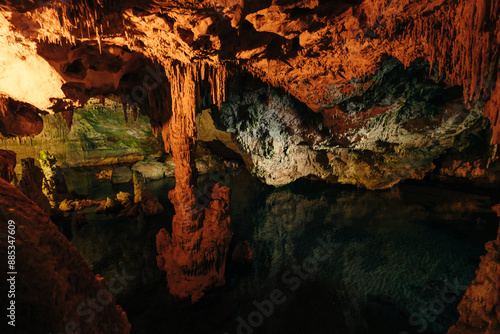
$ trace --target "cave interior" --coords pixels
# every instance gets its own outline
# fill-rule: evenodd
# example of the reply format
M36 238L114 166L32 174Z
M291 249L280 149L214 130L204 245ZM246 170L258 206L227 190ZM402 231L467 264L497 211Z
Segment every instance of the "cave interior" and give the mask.
M221 333L458 334L467 333L500 334L500 42L500 0L209 0L189 1L157 0L0 0L0 182L1 252L7 279L2 285L5 333Z

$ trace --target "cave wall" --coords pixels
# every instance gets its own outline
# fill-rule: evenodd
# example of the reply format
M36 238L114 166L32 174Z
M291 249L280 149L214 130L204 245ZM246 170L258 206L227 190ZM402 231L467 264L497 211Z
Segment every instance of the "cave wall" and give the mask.
M434 73L429 73L429 64L419 63L406 68L397 59L390 59L375 74L362 81L371 87L362 94L355 95L339 103L355 121L340 117L330 119L314 112L285 92L277 88L266 87L262 82L247 76L234 77L227 100L220 109L219 126L226 131L234 134L243 151L250 156L247 165L254 175L271 185L284 185L302 177L313 177L335 182L358 185L370 189L388 188L404 179L421 179L432 172L439 175L467 178L486 183L496 182L498 173L496 154L489 141L489 121L483 117L485 102L478 102L469 108L463 101L461 87L449 87Z
M64 59L71 44L78 50L93 49L93 54L119 55L120 49L112 50L113 44L161 62L173 59L186 63L196 59L204 59L213 66L225 61L232 61L274 86L283 88L315 111L333 111L339 100L368 89L370 85L361 85L353 79L373 74L387 56L395 57L407 66L419 59L428 60L451 85L462 85L465 102L488 99L496 84L498 65L498 0L465 1L414 1L406 0L394 1L378 0L325 2L312 0L302 1L204 1L188 5L174 1L158 2L114 1L99 4L89 0L75 0L70 2L28 5L23 2L4 6L4 19L13 25L4 29L6 38L11 36L25 42L30 48L17 53L33 54L33 43L39 43L35 55L46 60L57 59L55 69L65 81L70 81L61 70L75 59ZM103 88L103 79L93 80L90 74L81 84L86 87ZM116 85L121 71L107 67L109 84ZM57 50L56 44L62 44L61 50ZM50 47L40 48L45 42Z
M81 333L130 333L130 326L126 315L110 293L107 283L92 273L85 261L77 251L42 210L18 190L0 178L0 216L2 223L0 232L7 236L8 221L13 220L16 226L16 312L16 331L30 333L75 331L79 329ZM7 259L7 247L1 247L0 254ZM105 302L97 302L97 306L89 306L89 299L99 300ZM2 284L2 295L7 296L7 284Z
M31 138L16 138L0 140L0 146L4 149L16 151L18 161L27 158L38 158L40 151L45 150L56 156L58 166L65 167L90 166L134 162L145 158L150 155L161 152L161 143L153 135L149 119L145 116L136 113L136 118L131 117L126 123L122 105L106 98L104 106L96 99L91 99L84 108L75 110L71 117L72 124L69 128L61 113L56 115L50 114L40 116L43 123L43 131Z

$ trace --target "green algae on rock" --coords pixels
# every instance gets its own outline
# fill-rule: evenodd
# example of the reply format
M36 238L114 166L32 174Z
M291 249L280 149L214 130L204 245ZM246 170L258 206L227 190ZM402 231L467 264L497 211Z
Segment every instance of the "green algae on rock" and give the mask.
M105 105L99 104L97 99L92 99L82 108L74 111L71 129L67 127L66 121L59 115L42 115L44 127L42 132L32 138L12 139L2 140L0 143L3 148L15 151L20 159L39 156L39 152L45 150L52 153L61 167L91 166L135 162L141 160L145 157L160 151L160 147L156 138L153 134L149 120L145 115L138 115L137 119L125 121L122 105L108 99L105 100Z

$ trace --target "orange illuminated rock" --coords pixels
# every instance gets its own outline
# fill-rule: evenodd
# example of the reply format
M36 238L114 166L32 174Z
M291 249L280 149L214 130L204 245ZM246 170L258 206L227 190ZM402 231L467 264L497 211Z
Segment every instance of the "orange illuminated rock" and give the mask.
M197 87L203 79L204 69L194 66L184 66L174 63L171 68L167 68L170 83L171 109L171 118L163 124L162 131L166 151L171 153L175 166L176 187L169 194L169 198L173 204L176 212L172 222L172 236L164 228L158 233L156 242L158 254L157 261L159 268L167 273L167 280L170 293L181 298L190 298L194 302L200 299L206 290L225 283L225 263L232 235L229 213L229 188L217 184L213 187L211 197L208 203L204 202L195 188L197 177L195 162L195 140L196 136L195 111L199 92ZM222 101L221 92L212 90L214 100Z
M196 204L181 202L193 194L193 189L186 190L190 193L181 195L177 193L178 189L172 191L169 195L177 211L173 221L173 231L172 236L163 228L157 236L158 266L167 273L167 278L169 290L173 295L183 298L190 298L194 302L200 299L208 288L225 284L225 273L226 259L232 235L230 226L229 207L229 188L216 185L212 191L212 198L206 208L197 208ZM192 206L186 208L186 203Z
M73 331L84 334L101 333L126 334L130 332L130 325L124 312L109 291L107 283L92 272L83 258L41 209L18 190L0 178L0 218L1 222L0 233L6 234L9 220L16 225L16 257L17 261L16 292L20 291L23 293L16 293L16 333L56 333L65 332L69 328ZM89 298L94 298L98 311L93 313L93 317L90 321L92 306L88 305ZM0 255L7 259L7 247L0 247ZM7 284L1 284L2 295L7 296Z
M16 47L4 55L9 63L33 64L18 72L5 67L3 77L11 77L12 85L4 83L0 87L7 94L54 111L70 110L75 105L81 105L91 96L100 96L127 91L125 103L138 102L154 109L155 100L165 101L156 88L165 84L158 76L153 62L193 64L203 60L214 68L228 62L234 63L234 69L244 69L274 86L283 88L314 111L323 113L326 123L337 136L356 127L356 120L338 108L338 103L349 97L362 94L372 85L358 81L373 73L387 57L395 57L407 66L419 59L427 61L445 77L448 85L462 85L465 103L492 98L484 113L491 119L494 132L493 143L498 143L498 51L500 43L499 4L498 0L458 1L430 0L300 1L256 1L252 0L181 2L175 1L129 1L111 6L108 2L91 3L80 0L71 0L52 5L43 2L28 5L23 2L5 4L0 12L3 21L0 41L10 48L9 40L18 40ZM27 89L15 73L43 72L50 82L39 89ZM384 109L373 109L361 116L361 123L381 113Z
M442 166L439 172L444 175L451 176L474 179L481 177L485 175L486 170L484 162L480 160L470 161L466 161L455 160L447 162L446 166Z
M476 333L493 334L500 333L500 227L499 229L497 239L489 242L485 246L487 253L481 257L481 261L474 280L468 288L458 308L460 315L458 322L448 331L448 334L461 334ZM500 204L492 208L500 215Z
M490 120L492 131L493 132L492 137L491 144L500 144L500 74L499 72L497 79L495 90L491 94L490 100L486 104L484 113L486 117Z
M421 57L436 65L452 84L463 85L465 101L475 100L493 88L495 71L498 67L496 53L499 44L498 1L460 1L429 0L409 1L366 0L358 3L351 1L311 1L275 2L246 0L215 2L206 0L186 5L182 2L129 1L113 7L104 2L96 3L97 9L85 1L73 0L61 3L59 11L55 6L34 5L28 12L22 3L5 5L3 10L14 27L18 27L18 38L37 43L40 52L66 81L78 82L85 86L116 86L119 78L134 65L119 66L115 58L121 58L124 62L136 56L124 53L123 46L161 62L173 59L187 64L198 59L204 59L214 65L226 60L236 60L254 74L276 86L282 87L317 112L333 108L337 97L368 88L359 87L350 79L361 78L375 71L379 64L387 55L396 57L407 65ZM53 51L38 41L63 45L64 51ZM88 67L90 59L100 56L100 66ZM104 66L112 74L105 77L98 75Z
M0 137L20 137L29 136L33 137L41 132L43 128L43 124L42 120L38 114L39 110L32 106L22 102L16 101L11 98L1 94L0 91Z

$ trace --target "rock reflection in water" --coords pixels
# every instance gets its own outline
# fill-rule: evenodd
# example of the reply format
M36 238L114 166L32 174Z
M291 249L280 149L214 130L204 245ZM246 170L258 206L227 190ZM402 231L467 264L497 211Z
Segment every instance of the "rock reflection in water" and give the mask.
M334 327L337 333L398 333L405 330L415 334L419 328L408 323L410 315L428 307L441 293L446 286L444 279L467 286L474 279L480 256L484 254L484 244L497 234L498 221L490 206L499 201L490 196L461 190L454 191L433 186L404 184L392 190L370 192L351 187L326 185L318 182L301 181L282 188L272 188L263 185L244 172L231 178L230 214L233 222L234 236L229 248L224 287L210 290L196 305L173 299L156 264L155 234L174 216L174 208L166 196L173 187L173 179L165 179L147 184L167 210L160 216L147 218L142 222L129 218L117 218L87 213L88 224L80 226L73 222L72 241L97 273L110 278L112 270L125 264L131 273L141 273L118 297L118 301L124 308L133 327L139 329L138 333L161 333L167 331L177 333L236 333L238 316L245 318L256 309L253 302L267 300L274 289L279 288L286 294L287 301L277 307L272 315L254 333L300 332L331 333ZM317 237L330 237L336 245L333 255L320 263L316 272L305 279L296 291L290 289L291 284L283 281L282 275L322 248ZM427 333L444 333L459 318L456 309L462 296L458 296L433 322L427 321ZM249 266L238 265L231 261L232 248L245 239L253 251L253 263ZM197 189L203 189L207 178L202 176Z
M301 286L325 286L336 291L337 303L333 303L342 310L344 321L351 330L357 333L374 332L416 331L423 326L410 326L409 318L412 313L422 314L449 284L469 285L473 278L483 243L494 230L494 213L489 209L490 201L487 197L456 191L413 185L402 185L389 191L366 191L345 187L330 187L311 182L300 181L290 186L275 190L268 195L260 209L254 216L252 244L257 262L254 266L255 276L248 278L247 284L255 289L253 293L259 296L259 290L281 286L286 292L298 285L298 278L303 282ZM434 321L425 320L425 325L429 333L443 333L459 317L456 308L465 290L461 289L461 294L445 305ZM318 264L318 269L312 274L308 273L304 262L308 257L321 252L322 247L317 238L331 238L335 245L334 254ZM297 298L296 302L308 302L299 300L301 293L293 293L291 298Z
M167 280L170 293L178 297L189 298L195 303L202 297L207 289L224 284L226 259L232 236L229 213L229 201L230 191L228 187L217 184L211 190L211 195L208 203L200 203L200 197L195 190L198 174L195 163L195 143L196 137L195 112L197 105L197 96L200 96L199 85L203 82L205 68L176 64L166 70L170 83L170 95L172 102L172 114L169 120L162 123L162 134L166 151L170 153L175 164L176 187L169 194L169 199L174 204L175 212L172 223L172 235L164 228L157 234L158 267L167 273ZM212 85L214 79L212 75L206 75ZM222 100L212 95L213 101Z

